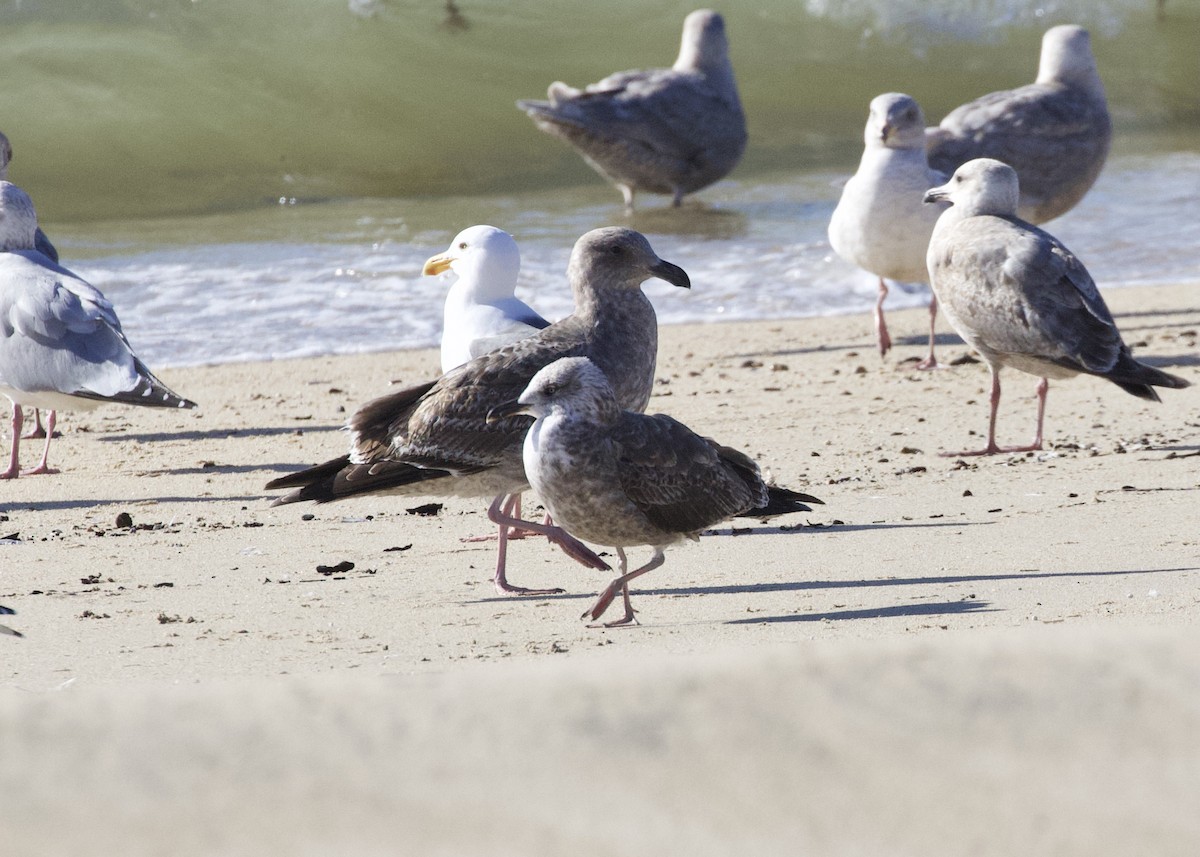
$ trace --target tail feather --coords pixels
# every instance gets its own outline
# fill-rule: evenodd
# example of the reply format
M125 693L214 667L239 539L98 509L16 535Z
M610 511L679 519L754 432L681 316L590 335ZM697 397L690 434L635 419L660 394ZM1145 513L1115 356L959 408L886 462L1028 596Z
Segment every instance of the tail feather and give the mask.
M768 518L790 513L813 511L807 503L823 505L823 501L809 494L794 491L779 486L767 485L768 502L763 506L741 513L736 517L757 518Z
M1192 383L1183 378L1163 371L1138 361L1127 352L1123 350L1112 370L1103 376L1133 395L1143 399L1157 402L1162 400L1152 387L1179 389L1189 387Z

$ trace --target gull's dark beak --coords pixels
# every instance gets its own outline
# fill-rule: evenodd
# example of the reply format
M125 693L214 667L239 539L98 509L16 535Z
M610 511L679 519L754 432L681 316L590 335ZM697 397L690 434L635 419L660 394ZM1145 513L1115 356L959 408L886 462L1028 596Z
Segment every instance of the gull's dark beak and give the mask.
M659 262L650 268L651 273L656 277L679 287L691 289L691 285L690 280L686 272L681 268L671 263L659 259Z
M944 186L940 186L928 190L923 197L923 203L930 204L940 202L944 202L952 204L949 198L949 195Z
M491 425L508 418L519 415L530 415L527 406L515 400L510 402L496 406L489 410L486 420L487 424Z

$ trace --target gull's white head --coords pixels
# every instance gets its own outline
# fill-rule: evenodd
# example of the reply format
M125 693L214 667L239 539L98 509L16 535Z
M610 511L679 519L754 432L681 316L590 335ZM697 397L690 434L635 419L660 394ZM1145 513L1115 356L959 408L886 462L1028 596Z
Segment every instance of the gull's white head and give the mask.
M921 108L912 97L901 93L886 93L877 96L871 101L869 115L864 134L865 143L869 146L881 146L894 149L925 149L925 120Z
M35 237L38 226L34 206L31 199L20 187L7 181L0 181L0 251L35 249Z
M455 237L446 251L430 258L424 263L423 274L436 275L448 270L454 271L464 283L469 284L478 298L497 299L513 296L520 267L520 253L514 238L503 230L487 225L477 225L464 230Z
M1058 83L1081 88L1103 97L1104 91L1090 43L1090 36L1087 30L1075 25L1061 25L1049 29L1043 36L1038 73L1036 82L1041 84Z
M723 69L732 71L729 59L729 44L727 39L723 17L715 11L703 9L690 13L685 19L682 35L680 52L673 68L677 71L703 71L707 72Z
M958 168L947 184L928 190L923 198L925 202L949 202L957 211L958 218L981 215L1016 216L1019 194L1018 177L1013 168L997 160L986 158L970 160Z

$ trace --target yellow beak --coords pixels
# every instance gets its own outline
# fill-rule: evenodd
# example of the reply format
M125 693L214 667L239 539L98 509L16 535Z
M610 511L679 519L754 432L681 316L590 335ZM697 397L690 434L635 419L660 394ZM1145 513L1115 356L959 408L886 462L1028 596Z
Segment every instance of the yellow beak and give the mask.
M454 260L447 254L443 253L430 258L424 263L423 270L423 275L435 275L440 274L449 269Z

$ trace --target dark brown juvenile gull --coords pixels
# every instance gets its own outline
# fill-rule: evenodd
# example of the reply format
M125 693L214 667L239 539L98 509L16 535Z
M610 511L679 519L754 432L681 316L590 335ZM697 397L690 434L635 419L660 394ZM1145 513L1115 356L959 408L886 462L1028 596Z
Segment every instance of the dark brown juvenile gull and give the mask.
M520 448L530 420L522 415L489 424L487 414L496 405L516 399L539 369L561 357L588 356L609 374L619 403L630 410L643 411L652 391L657 351L657 321L652 305L640 288L644 281L654 276L685 288L691 285L683 269L658 258L642 234L622 227L589 231L576 243L567 270L575 301L575 313L526 339L474 359L431 382L368 402L350 418L351 454L270 482L268 488L297 488L275 504L311 500L325 502L362 493L433 494L496 497L489 510L489 519L502 526L495 581L498 591L521 594L534 592L509 585L506 579L506 530L510 525L545 534L581 562L605 569L607 565L587 548L555 527L514 519L506 500L528 488Z
M548 89L549 101L519 100L517 104L541 130L574 146L592 167L621 191L627 208L632 210L636 191L671 195L677 207L684 195L708 186L727 175L739 162L747 142L745 121L737 90L722 16L710 10L697 10L685 19L679 56L672 68L618 72L580 90L556 81Z
M882 307L888 291L885 278L906 282L929 282L925 260L929 238L940 211L921 202L927 189L945 181L947 176L929 168L924 149L924 117L917 101L902 93L885 93L872 99L864 136L865 148L857 172L846 184L827 230L832 248L844 259L879 277L879 290L875 310L875 322L880 354L885 355L892 345ZM930 330L928 355L917 368L937 368L933 338L937 307L936 298L930 302Z
M1084 373L1108 379L1135 396L1159 402L1154 386L1177 388L1189 386L1188 381L1138 362L1131 356L1098 289L1082 263L1053 236L1017 217L1018 179L1014 169L993 159L976 159L960 167L948 183L926 193L926 201L950 202L935 226L928 253L931 284L948 319L964 340L984 357L990 367L992 380L987 448L949 455L972 455L1042 449L1045 404L1049 378L1061 379ZM994 438L1000 394L1000 372L1006 365L1039 376L1037 434L1029 446L1000 448Z
M1076 25L1054 26L1044 34L1036 82L1013 90L994 92L955 109L935 128L927 129L929 164L948 175L964 163L975 158L995 158L1016 169L1021 187L1018 216L1037 225L1066 213L1080 201L1102 171L1109 149L1112 129L1103 85L1091 50L1089 33Z
M537 417L526 435L523 448L524 467L530 482L557 523L576 537L616 548L620 572L583 616L598 621L620 591L626 613L607 627L635 623L628 590L629 582L664 563L664 548L686 538L696 540L701 531L734 516L767 517L790 512L811 511L805 503L822 503L815 497L764 484L757 465L745 454L699 435L666 414L646 415L622 409L604 373L584 356L555 361L537 373L517 400L493 409L490 420L505 422L517 413ZM649 563L629 572L624 547L647 544L655 551Z
M0 479L50 472L48 455L58 410L90 410L106 402L144 406L194 408L196 404L175 394L156 378L132 350L111 304L98 290L33 248L37 221L32 201L18 186L0 181L0 259L0 393L12 401L12 444L8 469L0 474ZM19 470L19 445L24 406L48 409L46 440L40 464L29 471Z

